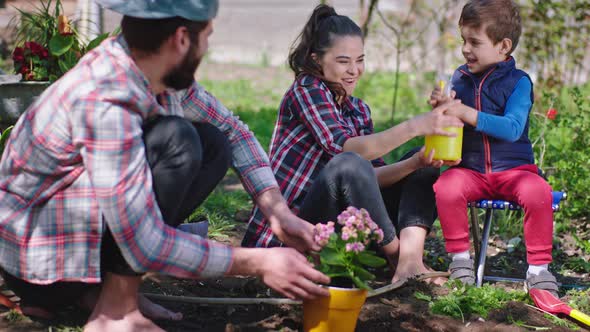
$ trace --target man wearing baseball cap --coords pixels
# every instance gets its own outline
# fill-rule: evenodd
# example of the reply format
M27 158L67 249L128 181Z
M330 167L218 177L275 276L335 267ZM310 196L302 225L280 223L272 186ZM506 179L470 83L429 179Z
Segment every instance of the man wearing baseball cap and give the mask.
M162 311L137 294L142 274L150 271L186 278L202 278L226 275L253 275L261 277L267 285L290 298L311 298L328 294L315 283L327 283L330 279L314 269L300 252L320 249L313 241L313 227L290 211L281 195L264 151L246 126L194 80L194 73L206 51L218 0L101 0L101 5L123 14L122 35L107 40L80 60L77 66L48 88L21 117L13 130L0 164L0 270L7 284L22 300L23 307L42 311L85 301L93 310L85 331L156 331L161 329L144 316L161 319ZM232 164L244 186L264 212L280 239L293 248L254 249L229 247L175 229L208 195Z

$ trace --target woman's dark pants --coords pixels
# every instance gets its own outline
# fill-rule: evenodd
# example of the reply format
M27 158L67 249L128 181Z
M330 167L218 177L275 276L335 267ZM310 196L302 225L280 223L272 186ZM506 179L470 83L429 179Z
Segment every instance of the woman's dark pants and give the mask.
M372 218L384 232L383 246L394 240L397 232L406 227L413 226L420 226L429 230L436 218L436 210L434 193L432 187L439 175L439 170L435 168L425 168L417 170L391 186L384 188L379 188L372 164L355 153L345 152L332 158L314 181L312 186L305 198L299 213L300 217L313 223L336 221L336 217L349 206L366 209ZM418 150L414 149L405 155L402 160L410 157Z

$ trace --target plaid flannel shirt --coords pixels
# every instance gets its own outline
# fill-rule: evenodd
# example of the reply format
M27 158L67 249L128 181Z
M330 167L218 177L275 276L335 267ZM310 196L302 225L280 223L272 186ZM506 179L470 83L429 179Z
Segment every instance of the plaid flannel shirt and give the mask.
M246 126L217 100L196 83L187 90L164 93L159 103L151 91L147 80L132 59L124 39L119 37L106 41L83 57L77 66L48 88L17 122L0 163L0 265L8 273L33 283L48 284L57 281L100 282L100 242L108 224L123 255L136 272L156 271L179 277L205 277L222 275L231 267L233 253L232 248L171 228L164 223L153 191L151 171L146 159L141 127L148 118L158 115L183 116L194 122L209 122L225 132L231 143L233 164L247 189L253 196L277 185L265 153Z
M279 188L293 212L297 214L313 181L332 157L342 152L344 143L351 137L373 134L374 130L368 105L358 98L348 97L340 106L335 102L332 92L320 79L309 75L303 75L296 79L283 98L280 108L270 147L270 156L271 166L279 184ZM242 245L250 247L269 247L283 245L273 234L269 224L257 206L255 206ZM372 161L373 165L377 167L385 165L384 159L380 158Z

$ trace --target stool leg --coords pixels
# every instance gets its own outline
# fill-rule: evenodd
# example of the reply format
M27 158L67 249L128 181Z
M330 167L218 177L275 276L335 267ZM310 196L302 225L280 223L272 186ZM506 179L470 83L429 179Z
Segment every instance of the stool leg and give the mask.
M470 229L473 241L473 245L475 250L475 257L479 257L480 249L480 243L481 239L480 234L479 224L476 207L472 206L470 208L469 206L470 220L471 225Z
M488 242L491 227L493 212L492 208L487 208L486 211L484 226L480 247L479 258L477 262L476 284L477 288L482 286L486 258Z

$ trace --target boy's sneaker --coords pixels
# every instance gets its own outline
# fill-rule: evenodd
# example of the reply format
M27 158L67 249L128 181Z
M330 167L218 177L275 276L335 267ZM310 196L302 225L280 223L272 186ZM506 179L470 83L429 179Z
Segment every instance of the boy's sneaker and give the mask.
M558 284L555 277L547 270L543 270L537 275L532 274L528 275L525 281L525 289L528 293L529 290L534 288L539 289L547 290L548 291L557 298L559 298L558 291Z
M460 280L463 284L470 285L474 285L475 283L474 263L473 259L458 259L452 261L449 266L450 275L450 279L455 279Z

